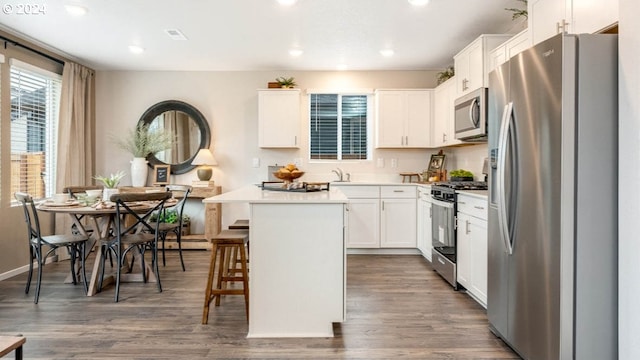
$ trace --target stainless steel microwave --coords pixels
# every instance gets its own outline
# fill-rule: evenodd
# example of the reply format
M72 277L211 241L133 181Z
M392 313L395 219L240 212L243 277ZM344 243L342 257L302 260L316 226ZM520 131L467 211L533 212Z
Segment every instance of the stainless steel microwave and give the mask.
M472 92L457 99L454 103L455 138L464 141L486 141L487 137L487 104L488 88L480 88Z

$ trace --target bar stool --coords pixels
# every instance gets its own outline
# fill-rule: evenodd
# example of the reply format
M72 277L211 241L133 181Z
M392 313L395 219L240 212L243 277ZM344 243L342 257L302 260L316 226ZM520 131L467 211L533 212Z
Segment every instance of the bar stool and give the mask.
M238 219L232 224L228 226L228 229L233 230L249 230L249 219ZM236 259L235 263L229 260L229 272L238 272L237 265L241 260L238 257L235 248L231 255L231 259ZM250 247L249 242L247 242L246 248L247 254L247 258L249 255Z
M238 230L248 230L249 228L249 220L247 219L238 219L240 220L236 220L233 224L228 227L229 229Z
M249 295L248 280L247 261L245 247L249 239L248 231L238 230L223 230L212 239L212 252L207 283L203 313L202 324L208 324L209 307L211 302L215 299L215 306L220 306L221 295L244 295L246 316L248 322L249 314ZM234 265L234 271L230 272L229 260L234 252L240 254L240 276L237 276ZM231 289L227 287L227 282L243 281L243 289ZM216 284L213 288L214 276L216 277ZM217 266L217 275L216 272L216 264Z
M22 336L0 336L0 357L3 357L11 352L15 350L15 360L23 360L23 352L22 345L26 342L26 338Z

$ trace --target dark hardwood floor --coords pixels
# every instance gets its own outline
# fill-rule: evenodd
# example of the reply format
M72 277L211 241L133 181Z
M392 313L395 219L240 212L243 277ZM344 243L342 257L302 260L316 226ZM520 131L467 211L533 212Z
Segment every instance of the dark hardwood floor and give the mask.
M181 272L177 252L168 252L167 267L160 269L164 292L158 293L154 284L126 283L121 286L120 303L113 303L113 285L93 297L85 297L81 287L63 283L68 267L67 261L46 265L39 304L33 304L33 286L29 295L24 294L25 274L0 282L0 335L22 334L28 338L23 350L25 359L393 359L520 359L504 343L491 334L484 309L462 292L456 292L432 270L429 264L420 256L388 256L352 255L348 256L347 322L334 325L335 338L248 339L242 296L227 296L220 307L212 306L208 325L201 325L207 267L209 259L209 252L193 250L184 252L187 272Z

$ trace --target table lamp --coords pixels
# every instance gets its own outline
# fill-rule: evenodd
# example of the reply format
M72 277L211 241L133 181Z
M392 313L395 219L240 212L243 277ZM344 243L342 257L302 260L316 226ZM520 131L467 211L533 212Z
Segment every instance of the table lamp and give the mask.
M214 157L212 153L209 149L200 149L190 164L199 166L197 170L197 174L200 181L209 181L212 176L212 170L211 166L218 164Z

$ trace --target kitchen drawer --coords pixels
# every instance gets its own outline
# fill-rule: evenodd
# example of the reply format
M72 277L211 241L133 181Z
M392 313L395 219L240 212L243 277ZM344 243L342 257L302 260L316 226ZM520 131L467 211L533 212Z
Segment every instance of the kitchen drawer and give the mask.
M362 185L347 185L341 186L331 185L338 187L349 199L362 198L380 198L380 186Z
M417 198L416 187L414 186L380 186L380 194L381 198L413 198L413 199Z
M488 200L478 197L466 196L462 194L458 194L457 199L457 211L463 213L482 219L487 220L488 216Z

